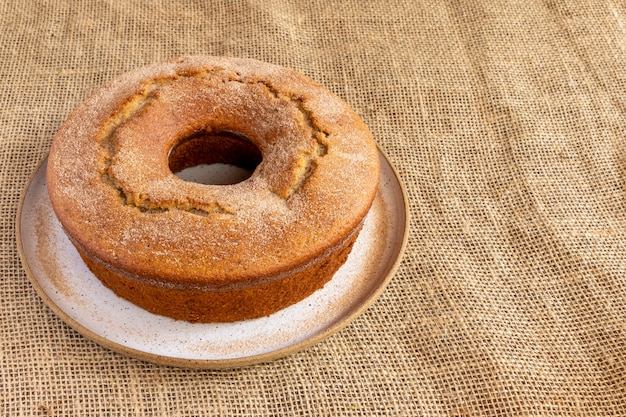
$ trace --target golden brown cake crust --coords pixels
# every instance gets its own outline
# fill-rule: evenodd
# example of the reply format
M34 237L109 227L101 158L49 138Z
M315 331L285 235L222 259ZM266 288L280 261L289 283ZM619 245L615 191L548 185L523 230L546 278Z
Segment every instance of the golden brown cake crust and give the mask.
M331 256L353 238L371 205L378 185L379 163L376 145L365 125L346 104L313 81L295 71L254 60L210 57L185 57L169 62L156 64L127 73L100 89L77 109L61 127L51 146L47 175L49 193L56 215L81 254L104 268L136 282L165 289L219 291L251 288L288 278ZM248 180L232 185L206 185L180 180L167 165L172 149L194 136L211 134L243 136L259 149L263 159Z
M192 289L174 289L146 284L111 271L84 254L80 254L87 266L104 284L118 295L130 300L141 307L154 313L192 322L230 322L265 316L280 310L301 300L322 287L346 260L358 235L356 232L353 237L349 240L330 257L315 264L304 270L295 273L283 279L243 289L208 290Z

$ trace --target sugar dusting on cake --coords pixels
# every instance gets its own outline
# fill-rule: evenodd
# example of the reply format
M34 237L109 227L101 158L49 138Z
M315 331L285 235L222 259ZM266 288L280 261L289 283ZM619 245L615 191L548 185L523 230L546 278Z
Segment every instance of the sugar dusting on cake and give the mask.
M280 255L278 248L290 249L290 238L300 233L308 234L307 242L334 244L330 232L356 226L345 221L342 216L355 210L347 195L357 196L358 205L369 199L359 198L359 179L369 168L356 154L364 150L364 137L343 127L346 121L356 119L347 105L307 78L293 71L251 60L189 57L171 63L157 64L124 75L96 93L70 117L59 133L62 144L52 146L62 157L53 158L54 169L58 170L54 200L77 201L73 211L80 211L81 224L68 225L68 229L81 228L103 239L102 230L110 234L103 257L135 256L136 248L148 240L151 233L170 242L169 249L162 252L164 261L174 268L179 263L172 258L199 248L197 236L204 224L227 219L229 230L215 229L209 238L215 249L212 256L227 254L228 247L251 253L241 266L242 270ZM217 101L199 110L219 112L226 108L242 107L241 115L264 122L252 128L273 133L267 137L276 137L277 142L264 153L257 175L241 183L227 186L209 186L183 181L169 173L162 177L154 177L154 172L164 169L143 153L129 155L121 143L115 142L116 133L128 132L124 125L165 100L176 104L168 115L171 120L153 120L160 124L175 123L185 111L199 111L193 94L175 88L180 83L208 88L212 85L242 92L251 91L272 103L263 113L272 112L271 107L282 109L289 118L262 117L234 95L222 94ZM142 222L123 230L114 217L106 217L109 210L120 210L122 216L132 216ZM288 183L279 183L285 177L285 165L267 163L271 159L291 161L294 174ZM196 225L181 224L182 215L178 210L199 217L191 221ZM291 140L295 136L305 138L301 145L294 147ZM238 228L248 243L236 238L233 228ZM318 210L306 199L314 195ZM73 161L60 168L64 159ZM123 170L119 163L126 160ZM226 242L234 237L238 242ZM152 255L160 254L155 248Z

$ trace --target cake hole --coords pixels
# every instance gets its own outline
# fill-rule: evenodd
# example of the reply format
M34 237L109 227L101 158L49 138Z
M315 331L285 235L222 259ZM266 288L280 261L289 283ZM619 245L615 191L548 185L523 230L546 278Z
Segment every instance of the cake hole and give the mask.
M257 146L244 136L230 132L201 132L181 140L170 152L168 162L170 170L177 176L183 180L202 184L221 185L236 184L249 178L262 160L262 155Z

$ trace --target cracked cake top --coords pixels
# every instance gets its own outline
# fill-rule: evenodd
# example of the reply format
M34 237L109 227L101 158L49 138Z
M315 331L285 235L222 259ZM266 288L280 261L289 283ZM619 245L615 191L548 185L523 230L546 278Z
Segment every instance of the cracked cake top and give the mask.
M275 276L275 264L305 265L321 254L344 242L358 227L376 195L379 171L378 150L367 128L350 107L309 78L286 68L247 59L187 57L166 63L160 63L127 73L101 88L68 118L53 141L48 164L48 189L57 216L77 246L109 265L120 265L141 280L158 279L165 282L222 286L244 286L249 280ZM207 185L182 180L169 169L168 157L177 144L198 135L227 134L247 139L259 149L262 159L249 179L232 185Z

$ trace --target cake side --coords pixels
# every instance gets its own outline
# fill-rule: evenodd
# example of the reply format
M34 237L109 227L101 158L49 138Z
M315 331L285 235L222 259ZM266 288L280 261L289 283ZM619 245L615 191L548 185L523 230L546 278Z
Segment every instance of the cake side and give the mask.
M304 269L268 283L247 288L218 290L212 289L190 288L174 289L146 283L112 271L99 262L79 250L82 259L94 275L107 287L119 296L152 313L190 322L231 322L257 318L269 315L301 301L325 285L345 262L358 236L359 228L354 235L327 257L318 261Z

